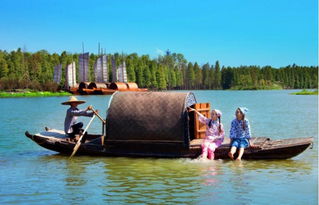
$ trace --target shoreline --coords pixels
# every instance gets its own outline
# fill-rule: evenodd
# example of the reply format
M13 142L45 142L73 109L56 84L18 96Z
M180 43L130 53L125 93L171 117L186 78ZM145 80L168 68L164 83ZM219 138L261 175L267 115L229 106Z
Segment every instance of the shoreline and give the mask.
M72 94L63 90L55 92L47 91L41 91L23 90L20 90L16 91L0 91L0 98L10 98L31 97L50 97L67 96L71 96ZM197 90L206 91L256 91L277 90L297 90L295 89L286 89L282 88L280 89L276 88L270 89L265 88L263 89L199 89ZM308 90L304 89L303 90L296 92L290 93L288 94L295 95L318 95L318 90ZM172 91L176 90L178 91L189 90L187 89L168 89L164 91ZM160 91L153 89L155 90L150 89L150 91Z
M308 90L304 89L298 92L290 93L292 95L318 95L318 90Z
M11 98L28 97L51 97L64 96L68 96L72 95L71 93L64 91L50 92L52 91L32 91L29 90L25 91L0 91L0 98Z

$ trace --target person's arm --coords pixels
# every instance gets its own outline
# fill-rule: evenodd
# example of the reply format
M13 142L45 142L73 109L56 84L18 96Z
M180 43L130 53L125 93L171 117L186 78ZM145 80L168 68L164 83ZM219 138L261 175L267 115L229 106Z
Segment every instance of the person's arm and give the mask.
M230 134L229 138L230 136L230 139L232 139L236 137L236 129L235 131L236 128L234 119L231 124Z
M84 110L71 110L70 112L72 117L73 116L82 116L93 117L94 113L92 112L88 112L88 109Z
M248 120L247 119L245 123L246 123L245 127L246 126L245 134L245 138L247 138L249 142L249 146L254 147L255 147L251 141L251 133L250 124Z
M225 133L224 128L222 123L220 124L221 126L221 132L219 134L219 138L224 139L225 135Z
M194 111L197 115L198 113L199 119L199 121L204 124L208 124L207 123L209 119L207 118L202 114L195 109L191 108L190 107L190 111Z
M245 137L248 139L252 138L251 137L251 133L250 124L248 120L246 120L246 127L245 125L246 128L245 133Z

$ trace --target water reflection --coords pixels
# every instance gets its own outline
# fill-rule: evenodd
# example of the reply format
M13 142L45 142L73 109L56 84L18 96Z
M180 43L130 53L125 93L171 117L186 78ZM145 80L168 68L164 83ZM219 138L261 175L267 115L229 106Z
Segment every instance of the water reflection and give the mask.
M212 201L217 203L228 199L239 202L235 204L246 204L252 202L251 196L264 182L269 184L269 180L277 180L279 178L288 180L297 174L302 175L310 175L312 168L311 163L298 160L279 160L241 161L241 162L225 160L205 161L186 159L152 159L130 158L118 157L114 158L76 157L70 161L67 156L55 155L50 156L40 156L41 163L49 163L59 167L59 178L64 181L61 197L63 200L70 201L76 200L87 201L87 195L93 193L98 196L100 201L102 201L113 204L122 203L144 203L148 202L155 203L186 204L205 204ZM225 191L232 194L225 195Z
M291 159L286 159L288 160L269 160L249 161L244 161L242 162L245 169L250 170L260 171L273 170L279 170L294 173L300 172L300 169L304 171L300 174L309 174L312 168L313 163L308 161Z
M187 164L179 163L171 163L173 160L159 159L139 159L117 158L112 158L114 159L104 160L106 171L105 177L108 184L104 187L104 192L105 200L119 200L125 203L146 203L144 202L159 203L165 201L171 204L190 204L197 198L196 193L200 187L200 185L194 181L197 172L196 168L192 167ZM112 198L114 195L119 197Z

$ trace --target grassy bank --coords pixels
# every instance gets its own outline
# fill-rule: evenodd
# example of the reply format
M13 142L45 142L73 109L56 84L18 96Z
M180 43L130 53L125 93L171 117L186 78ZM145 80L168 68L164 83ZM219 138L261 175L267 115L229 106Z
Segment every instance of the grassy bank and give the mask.
M284 88L281 85L277 84L271 84L273 85L268 85L260 86L262 85L253 86L255 85L245 86L235 86L231 87L231 90L281 90Z
M302 91L291 93L289 94L296 95L318 95L318 90L309 90L303 89Z
M4 91L0 92L0 98L18 97L41 97L58 96L67 96L71 95L70 93L63 91L56 92L42 91L23 90L16 90L18 91L10 92Z

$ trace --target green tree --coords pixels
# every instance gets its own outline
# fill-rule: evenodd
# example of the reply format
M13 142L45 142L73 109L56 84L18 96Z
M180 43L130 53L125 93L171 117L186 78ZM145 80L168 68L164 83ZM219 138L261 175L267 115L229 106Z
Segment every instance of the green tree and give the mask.
M195 76L195 89L201 89L202 83L202 71L196 61L193 68Z
M232 77L234 76L233 72L231 68L226 68L222 70L222 85L223 89L228 89L232 87L234 78Z
M152 59L147 55L140 56L136 53L128 54L115 54L108 54L108 59L114 58L118 65L124 61L127 63L127 70L128 80L132 82L137 82L140 87L144 87L158 89L218 89L243 88L253 88L257 89L274 84L280 84L286 88L318 88L318 66L301 66L295 65L278 68L267 66L261 68L258 66L220 67L218 60L213 67L207 63L200 67L197 63L187 62L183 55L178 53L174 53ZM65 69L67 65L75 61L78 69L78 58L79 54L64 51L60 54L55 53L51 54L44 50L33 52L28 52L18 49L14 51L8 52L0 50L0 89L14 89L19 88L44 89L48 89L53 79L53 69L55 65L62 63L62 78L60 86L63 87L65 79ZM93 66L99 55L91 54L89 62L90 76L89 80L94 80ZM107 67L111 68L111 62L109 59ZM111 79L112 73L110 68L109 79Z
M214 69L214 73L213 84L214 89L220 89L221 87L221 73L220 68L219 61L216 61Z
M189 89L193 89L195 84L195 75L193 65L192 63L188 63L187 70L187 88Z
M210 77L210 67L209 63L205 63L207 64L204 64L202 68L203 78L203 88L205 89L209 89L210 87L210 80L211 82Z
M160 66L158 71L157 72L157 79L158 89L163 90L167 88L167 84L164 71L163 67Z
M151 87L152 83L151 78L151 74L149 66L145 66L143 70L144 78L144 83L145 87Z
M0 78L7 77L9 71L8 66L8 65L4 57L4 53L2 52L0 52Z
M144 84L145 82L143 69L144 68L140 67L138 68L137 69L137 74L136 79L137 77L137 83L139 87L143 87L146 85Z

